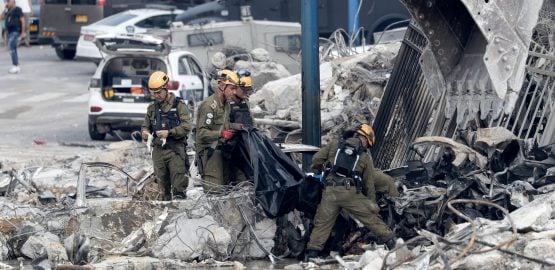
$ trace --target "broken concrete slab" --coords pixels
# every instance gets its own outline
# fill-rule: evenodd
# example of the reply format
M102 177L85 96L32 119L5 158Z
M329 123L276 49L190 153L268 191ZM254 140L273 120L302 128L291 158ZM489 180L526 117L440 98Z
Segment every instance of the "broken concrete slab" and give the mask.
M535 258L548 261L551 263L555 264L555 240L551 239L540 239L536 240L533 240L527 243L527 244L523 251L525 255Z
M173 216L168 217L168 222L166 226L162 228L163 232L152 246L152 252L155 257L162 258L175 259L189 261L197 258L203 255L210 257L220 256L227 253L227 246L231 241L230 235L225 233L225 229L218 225L216 221L210 216L205 216L201 218L190 219L186 214L178 214ZM210 246L209 242L218 244L214 246ZM218 236L213 233L218 231ZM225 246L225 250L221 248Z
M126 257L112 256L108 256L101 262L90 265L96 269L104 269L123 270L132 269L139 270L162 269L166 266L171 266L164 264L163 260L157 258L149 257ZM179 266L183 266L183 264Z
M473 254L466 257L461 260L461 262L456 263L456 268L465 269L478 269L491 270L506 269L505 264L507 262L505 254L498 251L494 251L481 254Z
M30 236L25 242L22 246L20 252L27 257L32 259L36 259L40 257L46 251L49 260L63 261L67 261L68 259L65 248L61 243L59 237L48 231L43 231Z
M540 195L536 196L533 201L510 213L510 215L519 231L526 231L533 230L533 226L540 226L546 223L551 219L553 210L553 205L555 205L555 192L550 194Z
M385 254L381 254L384 252L380 252L377 250L366 250L360 258L358 262L359 266L364 270L376 269L380 269L383 263L384 258Z
M510 201L512 205L518 208L522 207L530 202L531 195L535 190L535 189L530 183L523 181L518 180L511 183L508 189L508 193L509 192L511 196Z
M255 234L266 251L270 251L274 246L274 238L276 234L276 229L277 229L276 225L275 220L271 219L265 219L256 223L254 227ZM250 245L248 253L250 257L255 258L262 258L267 256L266 252L259 247L256 243L252 242Z

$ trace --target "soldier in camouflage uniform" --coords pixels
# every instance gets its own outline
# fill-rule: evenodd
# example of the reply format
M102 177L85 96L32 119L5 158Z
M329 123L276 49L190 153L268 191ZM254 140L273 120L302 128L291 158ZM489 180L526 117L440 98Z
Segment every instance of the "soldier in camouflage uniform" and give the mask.
M379 209L375 199L376 185L375 178L380 177L380 187L388 191L393 197L397 194L393 187L387 184L390 180L388 176L374 169L372 158L366 151L375 141L373 129L368 125L363 123L350 138L332 142L317 152L314 156L312 162L312 169L319 173L326 170L324 182L326 186L323 192L321 201L315 216L314 226L307 248L307 258L317 257L328 238L339 213L342 209L357 219L391 248L395 245L394 233L381 219L378 215Z
M205 192L213 194L220 194L225 190L225 186L232 182L244 181L246 178L242 172L228 161L224 157L223 147L232 140L236 130L241 129L248 123L252 124L252 118L246 102L248 98L249 90L246 82L247 78L250 87L250 76L239 76L236 72L228 70L223 70L218 72L217 77L218 86L216 92L205 100L198 108L197 119L196 144L197 158L197 165L204 181L203 185ZM249 117L243 117L245 110ZM234 111L241 112L235 115Z
M155 175L158 179L158 183L163 195L163 200L171 200L173 195L173 199L184 199L186 196L186 189L188 185L188 179L186 174L189 164L185 148L187 144L187 136L192 127L192 123L189 110L185 102L181 98L177 97L172 93L168 92L168 88L169 77L163 72L157 71L150 76L148 84L149 90L155 98L155 102L148 106L146 115L141 129L142 136L146 141L151 133L154 137L152 142L153 150L152 155Z

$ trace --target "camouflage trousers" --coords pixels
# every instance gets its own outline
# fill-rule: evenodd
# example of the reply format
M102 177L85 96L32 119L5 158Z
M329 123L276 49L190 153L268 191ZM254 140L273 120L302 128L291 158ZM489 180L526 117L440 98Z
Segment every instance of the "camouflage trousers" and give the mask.
M228 185L233 182L238 182L245 181L246 177L241 170L234 166L228 161L223 158L221 150L217 149L216 150L206 149L201 152L200 156L202 160L203 168L203 188L206 193L217 194L223 193Z
M163 195L163 200L172 200L172 187L174 195L184 196L188 185L188 179L184 173L189 169L185 167L185 162L181 155L180 155L170 148L164 148L159 146L155 146L152 153L154 172L158 180L159 187Z
M323 192L321 202L316 212L314 224L314 228L311 234L307 248L313 250L322 250L330 234L338 215L342 209L358 220L372 232L382 239L387 239L392 237L393 233L389 227L384 223L378 215L379 209L377 205L361 193L356 193L356 188L352 187L348 189L344 186L328 186Z

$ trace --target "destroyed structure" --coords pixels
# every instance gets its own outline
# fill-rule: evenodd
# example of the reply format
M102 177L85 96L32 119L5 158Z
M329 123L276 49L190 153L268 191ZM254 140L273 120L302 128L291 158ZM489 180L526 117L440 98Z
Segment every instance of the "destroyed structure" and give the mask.
M338 264L347 269L549 269L555 266L555 163L554 24L555 0L472 1L468 0L428 1L403 0L414 17L401 44L378 44L359 55L339 41L321 51L321 95L323 145L350 125L372 120L378 141L372 150L375 166L394 176L401 191L401 198L381 198L382 217L403 239L392 252L372 244L375 237L349 220L341 248L348 255L286 266L290 269L309 268L324 264ZM269 219L251 197L252 187L239 185L229 196L208 198L192 183L186 201L158 202L146 146L136 142L121 142L96 157L78 157L60 161L65 166L20 168L4 162L0 179L0 260L27 258L46 268L65 264L88 265L101 268L118 266L125 269L180 268L195 266L242 266L236 260L263 258L295 257L302 254L306 219L297 210L277 219ZM278 142L299 143L301 136L301 74L291 76L276 66L276 71L265 77L273 79L260 87L250 100L260 128ZM231 64L263 70L266 60L257 64L244 60Z

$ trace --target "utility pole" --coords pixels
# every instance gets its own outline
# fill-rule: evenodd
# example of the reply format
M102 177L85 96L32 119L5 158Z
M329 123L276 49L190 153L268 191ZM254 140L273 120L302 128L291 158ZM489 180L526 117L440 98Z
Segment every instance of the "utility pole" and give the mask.
M302 48L302 143L319 147L321 146L320 105L320 87L319 64L318 20L317 12L318 4L318 0L301 0L301 18ZM303 154L303 167L304 171L309 171L313 154Z
M358 37L354 38L360 26L359 23L359 16L357 16L357 14L359 3L360 0L348 0L348 27L347 31L349 32L351 37L355 39L349 39L349 45L359 45L358 42L359 41Z

